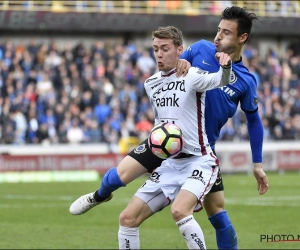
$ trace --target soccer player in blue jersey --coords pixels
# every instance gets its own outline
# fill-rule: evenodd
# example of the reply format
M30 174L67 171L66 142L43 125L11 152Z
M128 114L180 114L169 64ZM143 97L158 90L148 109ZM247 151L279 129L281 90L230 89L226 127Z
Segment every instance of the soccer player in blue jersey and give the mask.
M214 44L204 40L200 40L192 45L182 54L182 58L188 61L182 60L178 67L178 77L184 70L186 75L189 66L188 62L193 66L212 72L217 72L217 61L215 58L216 51L225 52L229 54L233 62L233 71L231 83L221 88L210 90L206 92L206 107L205 111L206 125L206 131L210 144L212 148L219 137L220 130L231 116L233 116L239 103L247 118L251 150L254 165L253 172L257 182L257 187L260 194L264 194L268 189L268 179L262 167L262 153L263 133L262 124L258 114L256 89L257 84L254 78L242 63L241 52L243 45L248 39L251 31L252 23L256 18L255 14L249 13L243 8L233 6L223 11ZM118 166L107 171L103 179L100 187L97 191L80 197L70 206L70 212L75 215L82 214L97 205L110 200L112 197L112 192L125 185L146 172L151 172L157 167L161 165L161 159L153 155L149 149L147 144L147 139L127 155ZM224 207L224 188L221 175L219 177L210 191L206 196L203 204L211 223L216 231L217 244L219 249L237 249L237 239L235 230ZM130 211L125 211L122 212L123 218L130 218ZM135 227L134 223L129 227Z
M242 47L248 39L250 33L252 20L256 18L254 14L247 13L244 9L237 7L232 7L224 10L221 21L218 27L218 31L214 41L214 44L205 40L201 40L193 44L182 54L181 58L190 62L192 66L197 67L210 72L215 72L218 66L214 56L215 51L220 51L228 53L234 62L232 66L233 70L230 84L215 90L207 91L206 96L206 130L211 147L214 148L215 143L219 136L220 130L230 117L234 115L239 103L246 116L248 123L248 128L253 161L254 165L254 174L261 189L259 193L263 194L268 189L268 180L262 168L262 151L263 133L262 124L258 113L256 87L258 86L254 77L243 64L241 54ZM216 181L210 192L205 198L204 205L210 221L216 230L217 241L219 249L230 247L234 249L237 244L236 238L230 236L235 235L235 231L224 208L224 188L220 174L220 179ZM227 239L232 239L232 244L228 244ZM181 66L186 69L186 63Z

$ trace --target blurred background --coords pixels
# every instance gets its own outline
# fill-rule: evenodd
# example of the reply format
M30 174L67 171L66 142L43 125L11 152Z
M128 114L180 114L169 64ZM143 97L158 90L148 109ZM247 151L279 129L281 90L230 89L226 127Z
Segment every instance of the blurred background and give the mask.
M143 87L143 81L157 70L151 48L151 32L160 26L175 25L183 31L185 48L200 39L213 41L222 10L228 6L237 5L257 14L259 21L255 23L250 38L243 50L243 62L258 81L259 111L264 125L264 163L266 170L279 171L299 169L300 149L300 36L299 29L300 1L145 1L0 1L0 163L0 172L20 171L63 170L95 170L101 173L118 164L122 156L146 138L152 127L153 115ZM244 113L239 108L234 117L224 126L216 149L224 172L243 172L251 171L252 162ZM7 175L0 180L9 181Z

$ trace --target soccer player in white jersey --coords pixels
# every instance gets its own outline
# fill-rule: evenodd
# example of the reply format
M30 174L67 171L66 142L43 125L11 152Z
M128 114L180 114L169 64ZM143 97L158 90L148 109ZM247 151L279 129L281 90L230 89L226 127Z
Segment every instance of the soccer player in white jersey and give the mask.
M218 73L209 73L198 68L190 68L187 76L176 77L176 65L183 51L181 31L172 26L162 27L152 33L153 39L152 45L156 62L160 71L149 78L145 83L145 88L155 115L155 124L162 122L171 122L180 127L184 135L184 147L179 155L174 158L169 158L164 161L137 192L120 216L120 227L118 235L120 249L140 249L139 234L139 226L144 220L173 202L171 210L174 219L189 249L206 249L203 233L200 226L193 217L193 213L197 205L201 205L205 196L209 191L217 178L218 168L218 159L214 154L208 142L205 127L205 91L211 89L227 85L230 81L231 67L231 60L228 54L216 52L216 57L220 64ZM131 220L128 223L127 218L134 218L134 225Z
M222 127L227 121L229 117L232 117L240 103L247 117L251 149L254 166L253 170L257 183L257 188L260 194L266 193L268 189L268 179L262 168L262 144L263 132L261 123L257 109L257 96L255 92L256 87L253 78L242 63L241 58L241 52L243 45L247 40L251 32L252 21L256 19L255 14L249 13L241 7L233 6L223 11L217 33L215 38L216 44L203 40L195 43L183 53L181 57L189 61L192 66L196 66L209 72L217 72L219 65L215 58L216 51L226 52L234 59L233 70L236 74L232 77L230 85L223 88L219 88L211 90L206 93L206 102L213 103L219 109L214 109L212 113L208 112L212 105L206 105L206 126L207 134L211 147L214 148ZM112 168L107 171L101 182L100 188L94 192L82 196L72 203L70 207L70 213L74 215L84 214L92 208L104 202L109 201L112 197L112 193L119 188L125 186L139 176L147 172L151 173L155 169L161 164L163 160L153 155L147 144L147 139L134 149L121 161L117 167ZM211 223L216 231L216 236L217 244L219 249L237 249L237 239L235 230L224 207L224 188L222 179L220 175L209 193L204 200L204 207ZM179 63L177 74L184 71L187 72L187 67L186 63Z

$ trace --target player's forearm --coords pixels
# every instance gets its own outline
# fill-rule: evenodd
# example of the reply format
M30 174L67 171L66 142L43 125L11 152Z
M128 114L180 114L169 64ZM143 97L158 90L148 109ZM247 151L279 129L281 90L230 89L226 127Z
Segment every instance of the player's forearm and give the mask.
M208 75L212 77L210 80L210 85L209 89L211 89L224 86L230 83L230 77L232 69L232 68L233 67L229 66L224 67L220 66L218 73L210 74Z
M219 63L221 67L222 72L222 76L221 79L220 84L218 87L224 86L230 83L230 79L232 68L232 61L230 57L227 53L221 52L217 52L215 55L215 56Z
M231 66L224 68L220 66L219 71L215 73L207 73L207 72L203 75L199 75L198 80L196 77L196 90L199 91L204 91L209 90L226 85L230 83Z
M222 75L220 83L218 87L221 87L226 85L230 83L230 78L232 70L232 66L231 65L229 66L220 67L220 70L222 70Z

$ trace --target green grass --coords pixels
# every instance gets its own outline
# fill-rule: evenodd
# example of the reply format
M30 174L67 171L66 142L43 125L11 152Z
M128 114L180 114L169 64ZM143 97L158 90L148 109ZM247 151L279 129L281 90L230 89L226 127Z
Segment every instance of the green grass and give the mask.
M117 249L118 216L138 187L143 184L145 178L140 178L127 186L117 191L111 201L95 208L86 214L79 216L71 216L68 211L70 203L81 195L97 189L99 182L70 183L0 183L0 248L7 249ZM285 235L290 234L297 238L300 233L300 217L299 213L300 207L300 175L296 172L280 175L273 173L269 173L270 188L267 194L262 196L257 195L255 177L244 175L223 175L226 189L226 208L237 232L240 249L300 249L300 242L278 242L272 243L260 242L260 235L270 235L274 234ZM169 207L145 222L140 228L141 248L146 249L186 249L185 243L172 219ZM206 215L204 211L194 214L204 231L207 248L216 249L216 244L214 230L207 219Z

